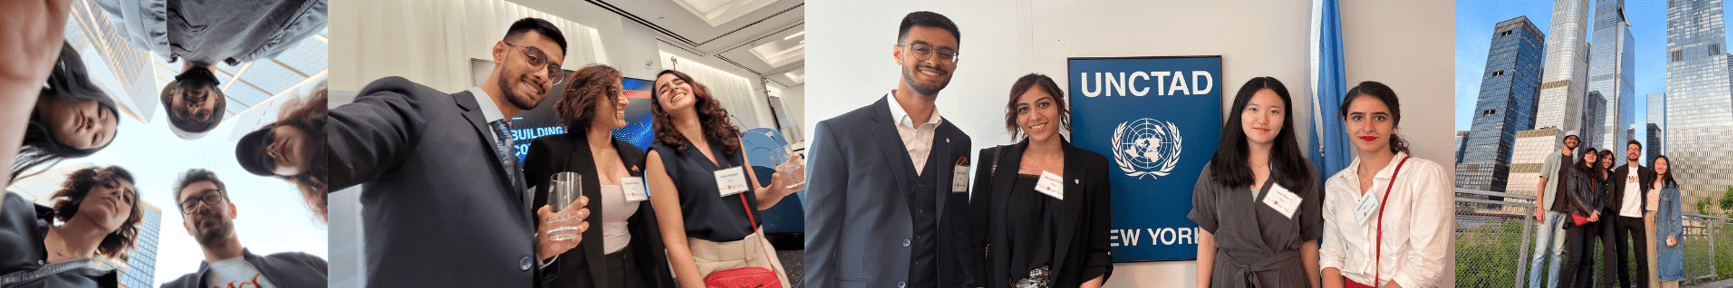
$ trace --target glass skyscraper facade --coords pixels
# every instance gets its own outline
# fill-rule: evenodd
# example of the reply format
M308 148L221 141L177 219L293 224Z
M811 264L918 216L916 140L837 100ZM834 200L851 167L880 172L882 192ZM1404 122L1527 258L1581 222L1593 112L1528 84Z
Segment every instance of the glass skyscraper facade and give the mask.
M1733 91L1731 91L1729 56L1725 50L1724 11L1721 0L1670 0L1668 4L1666 119L1665 131L1667 152L1674 172L1687 202L1720 193L1733 185L1733 129Z
M1555 127L1567 133L1574 133L1582 128L1583 98L1586 94L1586 83L1588 76L1588 63L1589 45L1585 40L1588 30L1590 6L1590 0L1556 0L1551 17L1551 26L1547 36L1546 52L1539 102L1533 127Z
M1556 157L1563 146L1564 133L1550 128L1517 132L1513 145L1516 151L1511 158L1511 166L1507 184L1503 189L1507 193L1529 195L1536 195L1540 176L1546 171L1542 170L1546 157Z
M118 268L119 274L120 287L143 288L154 287L155 267L160 236L161 218L161 209L147 202L140 201L138 206L143 212L142 221L136 225L139 229L138 238L124 267Z
M1665 155L1666 102L1665 93L1654 93L1647 96L1646 126L1647 128L1645 146L1645 164L1652 163L1654 158L1659 155Z
M1588 92L1599 92L1604 99L1604 109L1595 115L1596 120L1585 124L1583 131L1585 144L1594 147L1609 147L1622 146L1629 138L1625 132L1635 121L1634 71L1635 67L1634 42L1623 0L1600 0L1595 2L1594 30L1591 43Z
M1460 163L1456 164L1455 187L1502 192L1507 175L1516 132L1532 129L1536 100L1539 89L1545 37L1526 17L1519 16L1499 23L1495 26L1471 129L1464 138Z

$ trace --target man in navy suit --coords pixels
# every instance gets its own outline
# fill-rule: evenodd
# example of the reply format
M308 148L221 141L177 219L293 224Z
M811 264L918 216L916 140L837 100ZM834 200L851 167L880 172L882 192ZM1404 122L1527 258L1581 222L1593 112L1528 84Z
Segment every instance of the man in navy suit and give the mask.
M510 135L510 119L520 111L534 108L565 75L558 65L563 62L566 43L558 28L543 19L525 18L511 25L504 39L493 44L491 54L496 65L484 85L451 95L393 76L372 82L350 103L329 111L328 141L330 192L361 184L368 287L531 287L552 280L553 273L538 273L556 256L578 245L578 239L552 240L545 231L568 226L586 230L587 209L567 209L554 214L546 207L532 208ZM584 207L588 201L580 197L572 207ZM540 223L534 219L567 219Z
M970 153L970 137L940 115L934 104L939 92L949 83L958 59L958 27L943 15L923 11L908 14L901 23L892 55L902 68L902 81L875 103L818 123L813 140L806 214L806 284L812 287L975 287L973 274L974 260L966 247L972 233L968 223L967 157Z

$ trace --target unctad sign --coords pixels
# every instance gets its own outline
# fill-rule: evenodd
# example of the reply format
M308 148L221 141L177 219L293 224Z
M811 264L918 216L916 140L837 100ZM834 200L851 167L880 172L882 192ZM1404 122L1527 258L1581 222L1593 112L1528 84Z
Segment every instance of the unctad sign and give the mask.
M1117 172L1110 176L1113 192L1112 254L1115 261L1183 260L1196 258L1197 225L1185 216L1191 209L1191 194L1201 169L1209 161L1218 145L1221 123L1221 57L1217 56L1170 57L1069 58L1067 72L1073 112L1073 142L1078 147L1110 156Z

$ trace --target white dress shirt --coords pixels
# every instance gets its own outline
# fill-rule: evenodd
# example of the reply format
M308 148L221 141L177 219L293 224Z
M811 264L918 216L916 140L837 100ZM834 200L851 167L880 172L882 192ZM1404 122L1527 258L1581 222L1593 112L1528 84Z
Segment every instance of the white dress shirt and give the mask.
M917 175L921 174L925 163L930 153L936 129L943 121L936 107L926 121L915 126L915 122L901 106L897 100L894 91L886 94L888 100L890 116L896 121L895 126L903 144L907 150ZM939 163L944 166L949 163Z
M479 87L473 87L467 91L472 93L478 103L484 116L485 120L483 123L490 123L496 120L500 120L505 119L502 112L497 104L493 100L489 94Z
M1386 166L1374 175L1373 186L1366 192L1375 194L1381 201L1392 180L1396 181L1383 205L1381 262L1373 260L1375 251L1373 238L1378 232L1379 214L1375 212L1362 224L1355 218L1353 208L1362 196L1358 172L1362 161L1357 156L1350 165L1327 180L1325 201L1322 208L1325 227L1320 253L1320 268L1338 268L1347 279L1380 287L1393 280L1403 287L1433 287L1448 271L1444 271L1444 261L1452 256L1449 251L1454 228L1452 179L1449 172L1433 161L1410 157L1393 180L1391 175L1406 153L1397 153ZM1378 271L1378 283L1372 283L1375 265Z

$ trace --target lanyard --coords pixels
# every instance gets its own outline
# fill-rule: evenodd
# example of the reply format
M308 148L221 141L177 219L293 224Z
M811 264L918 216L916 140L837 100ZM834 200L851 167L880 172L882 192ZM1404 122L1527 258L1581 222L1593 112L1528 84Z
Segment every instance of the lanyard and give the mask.
M1401 168L1410 157L1405 156L1398 164L1392 174L1390 182L1387 187L1385 194L1379 204L1377 235L1375 242L1375 277L1371 280L1375 287L1378 283L1381 270L1381 264L1382 216L1382 212L1387 205L1387 201L1394 183L1397 179L1398 174Z

